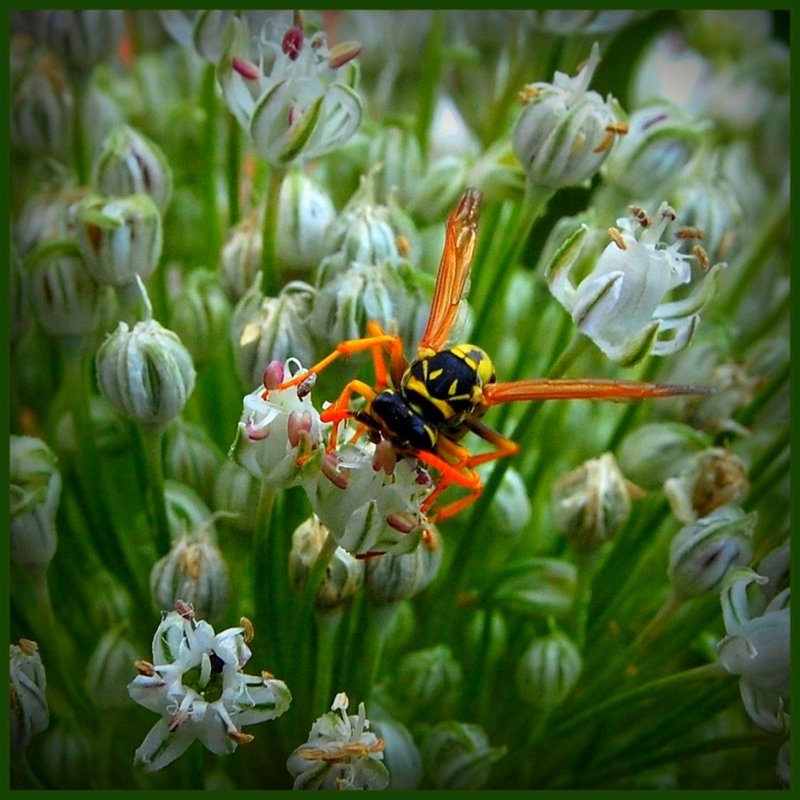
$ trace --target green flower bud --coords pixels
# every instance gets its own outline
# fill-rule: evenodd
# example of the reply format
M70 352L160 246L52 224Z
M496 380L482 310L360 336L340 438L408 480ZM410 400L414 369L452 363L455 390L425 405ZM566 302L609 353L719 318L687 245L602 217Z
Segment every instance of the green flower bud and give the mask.
M510 535L518 533L525 528L531 518L532 509L528 490L519 472L512 467L506 471L488 512L490 527L501 534ZM484 478L488 475L489 470L479 470Z
M757 513L745 514L743 510L735 506L725 505L683 527L672 540L670 548L668 575L677 593L683 597L691 597L718 592L727 574L732 568L749 564L752 556L752 537L757 519Z
M128 286L135 282L137 275L144 281L151 275L159 261L162 249L162 233L161 216L157 206L148 195L139 194L125 197L108 199L97 195L90 195L83 199L76 212L76 237L87 268L98 283L118 287Z
M471 617L466 630L466 641L477 663L485 663L490 666L497 664L506 652L508 641L508 626L501 612L478 609Z
M582 671L582 658L575 644L563 633L554 629L550 634L533 640L519 661L516 673L516 684L521 697L535 707L545 712L551 712L565 700L577 683Z
M598 93L587 89L600 59L599 48L595 42L588 61L574 79L557 71L552 84L540 82L525 87L522 94L525 105L516 123L513 134L514 150L529 178L533 184L553 189L580 184L595 174L610 152L616 131L622 120L622 113L615 100L610 96L604 101Z
M153 141L130 125L121 125L114 128L103 141L92 165L92 182L100 193L112 197L122 197L139 194L148 195L155 203L162 215L166 211L172 195L173 181L171 169L164 153Z
M35 155L61 156L66 150L70 140L71 128L72 100L62 63L51 53L42 53L33 57L12 76L10 113L10 141L12 152Z
M195 269L190 272L174 300L171 313L170 325L189 351L195 364L200 368L212 362L225 345L228 334L232 312L230 304L216 274L206 269Z
M35 437L25 436L10 436L10 504L11 530L10 553L12 561L27 571L38 573L46 570L56 550L57 536L55 523L62 485L60 474L56 466L57 459L45 443Z
M75 210L83 197L90 193L88 187L77 188L60 184L48 186L35 194L25 203L13 225L13 241L21 257L25 257L42 243L75 238Z
M383 757L389 773L389 790L407 790L419 788L423 775L422 759L413 738L407 728L398 721L386 719L372 719L372 726L376 734L384 743Z
M166 428L164 440L164 468L166 476L191 487L208 502L212 501L215 480L224 460L224 455L203 428L177 418Z
M724 432L743 434L744 430L734 419L736 413L754 399L756 390L761 382L760 376L751 375L742 365L734 364L721 364L713 368L708 377L703 380L703 384L714 390L710 395L688 398L684 407L686 416L693 426L706 430L713 434Z
M753 48L762 46L770 37L772 25L771 14L765 10L693 10L679 11L681 21L689 44L707 55L725 60L739 58L750 52Z
M526 173L515 154L511 143L503 137L476 157L462 186L480 186L487 201L501 202L505 200L513 200L519 202L525 193Z
M174 541L170 552L153 566L150 576L150 586L156 610L172 609L179 599L192 605L198 617L215 619L224 612L228 598L228 573L221 552L205 530L190 535L184 534Z
M576 567L569 561L551 558L534 558L512 565L503 576L494 580L487 593L489 599L500 607L515 613L545 617L561 615L567 612L573 605L577 580Z
M631 511L630 487L611 453L606 453L599 458L586 461L582 466L560 477L552 486L556 527L566 535L577 549L593 550L608 542L626 522Z
M161 428L181 413L194 387L195 371L190 355L176 334L162 327L156 320L139 321L131 330L125 322L120 322L116 331L108 336L97 352L96 363L99 388L112 405L132 420L146 427Z
M758 574L768 578L768 582L760 587L766 599L770 601L780 592L788 588L790 580L790 539L787 537L782 544L770 551L759 563L757 569Z
M10 702L11 746L12 752L20 752L27 747L32 736L46 729L49 723L49 710L46 694L46 673L39 654L36 642L22 638L17 645L10 645Z
M91 396L89 403L89 411L95 446L99 452L110 455L118 455L130 448L130 436L129 423L103 397ZM58 451L74 455L78 453L78 440L76 436L73 411L68 410L60 418L56 428L54 441Z
M29 256L27 265L30 272L31 301L43 328L54 337L85 336L96 331L100 323L102 297L100 288L90 274L77 246L73 242L61 241L41 246Z
M292 356L304 363L313 363L315 352L312 340L311 307L315 290L307 284L298 281L287 284L277 297L265 297L256 282L246 293L237 304L233 312L230 326L231 336L238 372L246 388L255 387L261 384L266 366L273 361L284 361Z
M649 490L660 488L668 478L676 475L693 456L709 446L710 440L708 436L695 430L690 426L679 423L650 423L641 426L633 431L624 438L620 446L617 458L624 473L635 476L637 485Z
M214 529L211 512L207 506L194 490L184 484L169 479L164 482L165 501L170 532L173 543L184 534L203 529L208 531L213 535Z
M412 716L416 713L424 712L428 718L447 715L452 712L460 692L463 679L463 674L461 666L447 645L438 645L431 648L420 650L407 654L398 665L395 684L398 707L404 709L407 716Z
M248 213L230 231L222 247L220 257L220 277L221 283L230 301L234 303L240 300L253 285L260 273L262 246L262 224L263 208L254 208Z
M436 789L479 789L484 787L489 780L492 764L504 756L506 751L505 747L490 747L487 735L481 726L453 721L439 723L429 732L422 745L422 757L426 775Z
M235 515L226 520L240 531L251 532L255 530L256 514L260 490L260 484L247 470L232 460L226 460L222 465L215 482L214 493L214 507L216 511L223 511Z
M454 207L465 185L479 185L483 188L486 184L482 180L471 177L470 167L465 158L449 155L443 155L431 164L416 183L414 193L405 206L414 219L425 225L440 223Z
M87 785L87 775L91 774L93 763L92 743L86 731L74 723L60 721L49 729L43 738L36 765L41 771L43 777L50 785L65 789L85 789Z
M416 193L416 187L423 174L423 158L419 140L413 131L407 126L396 124L388 124L380 127L370 139L368 154L368 163L375 166L375 189L377 198L385 201L392 195L404 206Z
M434 579L440 567L442 558L442 540L435 528L430 528L428 534L412 552L398 555L387 554L367 561L365 578L366 588L372 601L378 605L394 604L414 596L425 589Z
M105 632L98 642L87 663L84 684L87 695L99 708L110 709L130 706L131 701L125 685L130 679L132 666L140 656L137 649L128 637L123 627L116 627Z
M339 608L358 591L364 580L364 563L351 555L341 547L337 547L327 565L323 579L315 598L315 607L321 611ZM296 528L292 536L292 545L289 555L289 577L291 585L298 591L302 590L307 582L312 568L329 534L327 530L316 517L312 516Z
M698 453L684 463L677 475L666 480L664 484L664 489L673 514L680 522L689 523L700 517L705 517L715 509L726 504L735 503L743 497L749 489L746 466L740 458L723 448L711 448Z

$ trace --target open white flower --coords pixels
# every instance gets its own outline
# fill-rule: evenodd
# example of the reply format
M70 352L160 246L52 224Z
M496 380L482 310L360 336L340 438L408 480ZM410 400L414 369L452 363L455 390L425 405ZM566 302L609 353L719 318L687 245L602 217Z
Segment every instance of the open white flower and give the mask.
M613 361L623 364L634 363L648 353L664 356L678 351L687 345L699 321L699 311L713 294L721 264L716 265L705 273L698 289L679 300L664 301L674 289L692 282L691 256L679 252L682 239L666 247L660 239L677 216L665 201L652 221L642 209L632 209L633 217L617 220L618 227L610 230L613 240L604 250L589 273L576 286L571 279L571 273L589 230L583 225L558 250L548 266L546 276L551 293L571 315L576 325ZM636 227L642 227L637 238Z
M163 768L181 755L196 738L208 749L219 756L232 753L239 743L248 743L253 737L241 732L243 726L273 719L284 713L290 704L291 696L286 684L265 672L260 676L246 675L241 671L251 655L243 637L244 627L229 628L217 634L207 622L194 620L194 614L185 607L182 613L174 610L165 615L155 634L152 647L153 663L138 662L139 674L128 686L129 693L136 702L161 715L136 752L135 763L150 773Z

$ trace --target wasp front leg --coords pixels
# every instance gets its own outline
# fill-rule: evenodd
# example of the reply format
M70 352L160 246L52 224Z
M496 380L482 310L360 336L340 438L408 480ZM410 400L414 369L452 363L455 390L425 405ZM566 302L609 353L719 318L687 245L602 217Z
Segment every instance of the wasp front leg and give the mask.
M329 422L333 424L327 448L329 452L335 450L338 440L338 427L341 422L354 416L356 412L351 411L349 407L351 397L354 393L363 397L369 405L376 395L376 391L365 383L358 380L353 380L348 383L335 402L319 415L322 422Z

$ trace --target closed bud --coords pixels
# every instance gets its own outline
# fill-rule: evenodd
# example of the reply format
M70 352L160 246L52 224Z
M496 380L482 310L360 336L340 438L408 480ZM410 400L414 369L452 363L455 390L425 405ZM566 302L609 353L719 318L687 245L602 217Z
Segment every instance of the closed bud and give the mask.
M137 423L148 428L160 429L181 413L194 387L195 370L191 357L176 334L161 326L156 320L139 321L131 330L125 322L120 322L117 330L106 339L97 352L96 361L98 381L101 392L115 408Z
M517 665L516 684L521 697L536 708L546 712L552 712L566 699L579 680L582 670L582 658L575 644L561 631L554 629L547 635L534 639L525 651Z
M61 477L56 465L57 458L44 442L35 437L12 435L10 441L10 514L11 520L10 555L13 562L28 572L39 573L46 570L56 550L57 534L55 525L62 484Z
M514 565L493 581L486 591L487 599L501 608L518 614L539 616L544 618L564 614L573 606L577 582L577 575L575 565L566 560L551 558L532 558Z
M576 548L582 550L594 550L609 541L626 522L631 510L630 486L621 472L612 453L606 453L599 458L586 461L581 467L564 475L553 484L554 515L556 527L565 534Z
M696 454L685 463L677 475L666 480L663 486L673 514L680 522L689 523L700 517L705 517L715 509L726 504L735 503L745 495L749 488L746 466L740 458L723 448L709 448Z
M710 438L684 423L646 423L628 434L621 443L617 457L620 466L625 473L636 477L636 484L647 490L659 489L668 478L675 476L692 457L710 445Z
M531 519L532 509L528 490L519 472L512 467L505 471L499 487L488 512L491 527L500 534L511 535L517 534L524 529ZM481 470L484 478L489 472Z
M375 732L384 743L383 757L389 773L388 790L407 790L419 788L423 775L422 760L418 749L411 734L405 726L396 720L380 718L372 720L372 725Z
M159 610L173 608L179 599L192 605L198 617L215 619L224 611L228 598L228 573L222 554L207 532L202 530L190 535L184 534L174 541L170 552L153 566L150 576L150 586L155 607Z
M385 201L391 196L395 197L399 203L406 205L416 192L416 188L423 174L423 158L419 140L413 131L407 126L396 124L388 124L380 127L370 138L368 154L368 163L375 166L375 191L378 199Z
M416 184L414 193L405 205L412 217L423 225L438 223L445 219L449 211L453 208L466 185L479 185L483 188L487 184L480 179L471 177L470 166L464 158L452 155L443 155L430 164Z
M255 528L257 507L260 489L259 482L244 468L232 460L226 460L219 471L214 485L214 507L216 511L227 512L226 521L239 530L247 532L253 532ZM227 514L233 515L227 518Z
M502 613L498 611L492 611L479 609L471 617L466 630L466 642L476 663L485 663L490 667L496 665L501 660L505 653L508 645L508 626Z
M511 143L506 138L501 138L477 156L469 168L468 176L461 185L480 186L487 201L501 202L505 200L519 201L524 195L526 187L526 173L515 154Z
M437 530L431 526L418 546L410 553L393 555L387 554L381 557L367 560L365 582L370 597L376 605L394 604L414 596L425 589L435 578L442 561L442 539Z
M88 661L84 682L87 695L97 707L104 709L124 708L130 706L131 702L126 686L131 674L131 667L139 657L138 651L127 635L123 625L106 631L101 637Z
M33 251L41 244L53 241L75 239L75 210L82 199L90 190L86 187L77 188L59 183L52 186L48 186L35 194L25 203L13 225L13 240L19 254L23 258Z
M61 241L43 245L30 255L27 264L30 274L30 284L31 301L43 328L54 337L78 337L88 335L96 331L100 323L102 296L100 288L90 274L78 248L73 242Z
M315 598L315 607L321 611L332 610L342 606L362 586L364 574L364 563L338 546L331 557ZM316 517L312 516L296 528L292 536L292 544L289 556L289 577L291 585L297 590L302 590L307 582L312 568L329 534L327 530Z
M165 502L171 538L173 542L180 538L183 534L203 529L214 535L214 529L211 512L208 507L194 490L184 484L174 480L167 479L164 483Z
M27 747L32 736L46 729L49 723L49 710L46 694L46 673L39 654L36 642L22 638L17 645L10 645L10 721L11 729L10 742L12 752L20 752Z
M201 368L213 361L226 345L232 312L230 304L216 274L207 269L195 269L190 272L173 302L170 323L171 327L185 345L197 367Z
M168 207L172 194L173 181L171 169L164 153L155 143L139 131L128 125L121 125L114 128L103 141L92 165L92 181L99 192L110 197L122 197L138 194L148 195L155 203L162 215Z
M122 287L135 283L137 276L144 281L150 276L157 265L161 256L163 242L161 216L157 206L148 195L139 194L116 198L105 198L98 195L90 195L83 199L76 211L76 237L87 268L96 281L101 284Z
M710 395L688 398L685 408L686 415L691 424L712 434L724 432L744 434L742 427L734 418L737 412L754 400L756 390L761 382L760 376L750 374L743 366L734 363L716 365L702 383L714 390Z
M481 789L486 785L490 777L492 764L505 755L506 747L491 747L487 735L481 726L457 721L449 721L440 723L430 730L423 743L421 749L426 775L436 789Z
M315 292L310 285L297 281L286 285L277 297L265 297L255 282L237 304L231 318L230 333L238 371L245 388L260 385L265 367L273 360L284 361L291 357L306 363L313 363L315 351L312 339L311 311Z
M86 776L90 773L93 765L93 743L85 729L74 722L60 720L49 728L43 737L37 760L37 767L41 772L43 779L53 786L57 786L61 789L85 789L87 782ZM128 672L123 678L122 687L130 672L130 663Z
M728 572L735 567L749 564L752 556L752 537L757 519L756 513L745 514L738 506L725 505L683 527L672 540L670 547L668 575L677 593L683 597L694 597L719 591Z
M130 448L130 432L128 422L111 405L105 398L94 395L89 400L89 413L95 446L100 453L111 455L118 455ZM67 410L58 421L55 433L54 443L58 451L76 455L79 449L79 442L75 429L74 414L72 410Z
M543 82L528 85L523 91L524 108L515 125L513 135L514 150L530 180L535 185L555 189L579 184L594 175L608 156L622 120L622 114L615 100L610 96L604 101L598 93L587 89L600 60L599 47L595 42L588 61L574 79L557 71L552 84Z
M262 241L262 220L263 210L255 207L247 214L229 232L221 250L219 267L221 283L230 301L234 304L241 299L253 285L259 273L261 265Z
M434 647L409 653L403 658L398 666L395 681L396 698L400 708L404 708L408 715L424 712L427 718L449 715L453 711L461 690L463 679L463 670L447 645L438 645Z
M208 502L212 501L215 480L224 460L224 455L203 428L178 418L166 428L164 440L164 470L166 476L191 487Z
M70 70L78 73L90 71L94 66L114 52L124 31L125 23L125 12L120 10L92 10L59 10L43 11L37 31L38 37L49 49L59 55Z
M63 156L70 141L72 105L73 101L61 62L51 53L46 52L29 59L12 78L10 110L10 143L12 152L41 156Z

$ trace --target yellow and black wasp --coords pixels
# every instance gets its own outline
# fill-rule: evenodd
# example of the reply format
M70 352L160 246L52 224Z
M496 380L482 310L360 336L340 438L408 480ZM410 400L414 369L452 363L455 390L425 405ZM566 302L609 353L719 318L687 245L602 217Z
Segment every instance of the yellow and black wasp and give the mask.
M518 452L518 445L487 426L480 419L490 407L507 402L570 399L632 400L701 392L697 387L596 379L537 379L498 383L491 359L479 346L463 343L446 346L464 294L474 252L482 194L476 187L467 189L449 217L427 325L418 346L416 360L407 362L400 337L384 332L376 322L368 323L367 337L343 341L326 358L277 387L282 390L305 381L339 357L371 350L375 374L374 387L356 379L349 382L334 403L322 412L321 419L334 425L328 449L336 447L338 426L344 419L353 419L393 445L399 455L412 456L440 473L423 509L432 518L443 520L457 513L476 500L483 487L475 466ZM444 490L454 484L465 487L470 493L432 512L432 506ZM471 431L496 449L475 455L459 442ZM352 395L360 395L366 402L358 409L351 408Z

